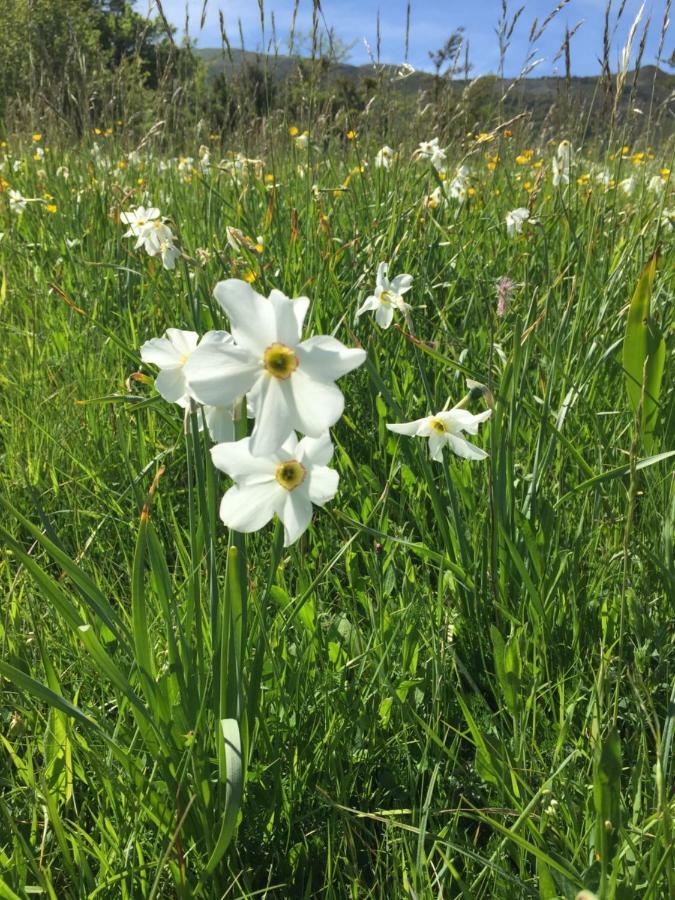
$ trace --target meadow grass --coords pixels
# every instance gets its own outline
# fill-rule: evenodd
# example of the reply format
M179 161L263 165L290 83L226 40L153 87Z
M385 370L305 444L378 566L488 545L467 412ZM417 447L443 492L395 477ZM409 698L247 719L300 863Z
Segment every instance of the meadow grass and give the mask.
M667 175L660 193L648 190L648 179L672 163L672 150L577 149L570 185L551 185L550 143L528 156L519 136L467 142L462 161L470 168L468 197L429 208L423 200L442 184L438 171L403 147L389 172L372 164L379 144L367 137L298 146L282 129L237 176L229 166L182 167L147 151L127 162L114 137L98 139L103 151L55 149L36 162L30 149L8 148L0 204L2 555L0 794L0 896L98 897L573 898L585 888L604 899L673 897L674 529L672 358L656 397L641 386L632 405L625 370L628 309L638 284L672 356L673 232L663 211L674 203ZM273 288L312 298L305 333L330 334L367 351L367 364L341 381L347 408L333 432L340 491L296 545L282 549L278 525L244 539L229 534L216 515L227 482L210 464L207 435L153 391L153 368L140 365L139 346L171 326L199 331L227 325L211 294L224 277L246 277L265 295ZM471 391L468 409L494 409L476 441L490 453L486 461L429 460L426 441L392 435L385 423L410 421L463 400L468 378L487 387ZM119 215L146 199L166 215L184 255L170 272L124 237ZM368 316L354 318L381 261L412 276L412 330L402 316L385 332ZM528 206L535 221L508 237L505 215ZM227 244L227 225L264 244L261 252ZM19 216L8 208L9 187L32 199ZM513 291L498 311L497 282L509 277ZM662 352L650 336L638 372ZM634 176L630 195L617 185Z

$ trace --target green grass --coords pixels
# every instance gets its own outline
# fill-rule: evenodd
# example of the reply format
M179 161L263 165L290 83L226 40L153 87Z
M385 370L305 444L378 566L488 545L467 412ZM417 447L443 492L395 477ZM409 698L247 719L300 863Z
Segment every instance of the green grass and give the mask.
M377 145L365 140L298 151L283 132L259 152L266 165L238 182L218 169L188 177L153 160L120 169L95 163L87 149L51 153L1 177L28 198L51 197L56 213L35 201L16 217L0 193L0 465L2 470L0 668L0 896L96 897L573 898L584 887L605 898L659 900L673 895L674 561L673 437L673 233L659 224L663 209L674 206L670 183L660 197L645 188L648 178L673 159L669 149L638 166L618 157L604 160L616 181L635 173L639 185L631 197L581 177L592 171L592 152L578 154L571 186L558 191L550 185L550 146L543 149L544 168L517 165L516 139L486 145L502 159L490 172L481 146L468 157L475 196L432 211L422 205L439 178L406 149L390 173L372 167ZM261 292L276 288L312 299L305 333L331 334L368 350L368 364L343 380L346 413L333 432L341 491L295 546L283 551L273 526L245 540L230 539L215 513L227 480L210 468L206 439L193 428L185 439L181 411L162 402L148 381L127 379L141 368L138 347L170 326L206 330L220 323L211 292L217 280L251 271ZM425 441L394 437L384 424L417 418L466 396L466 376L490 387L495 411L477 439L491 454L486 462L429 461ZM644 268L660 243L661 259L646 298L667 342L665 373L658 397L627 389L622 359L628 307ZM118 212L140 203L144 191L169 219L187 256L169 273L124 238ZM414 340L402 322L383 333L369 316L354 318L382 260L413 276ZM264 238L264 253L236 254L225 242L228 224ZM507 239L504 215L530 199L538 223ZM235 746L222 740L221 718L243 747L243 803L238 811ZM496 316L496 281L507 274L516 286L505 314ZM149 520L139 514L161 465ZM645 359L631 337L637 372ZM642 408L656 409L646 428Z

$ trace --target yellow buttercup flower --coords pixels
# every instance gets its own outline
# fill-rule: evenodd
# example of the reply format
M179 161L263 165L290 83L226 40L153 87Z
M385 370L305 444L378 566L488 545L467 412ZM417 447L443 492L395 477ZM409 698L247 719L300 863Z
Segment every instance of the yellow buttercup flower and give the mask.
M53 214L57 212L57 206L54 204L47 204L46 208L49 213Z
M33 133L32 138L33 142L40 142L42 139L42 134L40 133Z
M299 129L295 126L291 126L289 129L289 134L291 137L295 137L299 134Z
M250 284L256 281L257 275L253 270L250 269L243 273L243 280Z
M353 130L349 130L346 134L346 136L347 140L352 141L356 139L357 137L357 132Z

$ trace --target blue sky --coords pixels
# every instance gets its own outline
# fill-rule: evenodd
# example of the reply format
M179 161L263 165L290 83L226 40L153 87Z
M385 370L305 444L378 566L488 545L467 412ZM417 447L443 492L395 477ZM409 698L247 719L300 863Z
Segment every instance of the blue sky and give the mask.
M564 38L565 28L582 23L572 41L572 71L578 75L596 74L599 70L597 58L601 53L605 0L570 0L531 49L528 40L534 17L541 23L556 6L556 0L525 0L525 9L514 31L506 63L506 75L515 75L521 70L530 49L536 50L535 58L543 60L533 73L548 74L564 71L562 59L555 63L554 58ZM495 27L500 16L501 0L475 0L465 4L439 0L411 0L411 20L409 61L415 68L430 69L428 51L438 48L455 28L463 26L468 40L474 75L497 71L499 54ZM348 61L357 64L368 62L367 42L375 53L378 8L380 13L381 59L385 62L403 62L405 51L406 0L321 0L325 21L344 42L355 42ZM168 18L183 34L186 6L190 17L190 34L200 47L220 47L218 11L222 9L231 46L239 46L238 23L241 19L246 49L263 49L258 0L207 0L205 28L199 29L204 0L160 0ZM634 47L633 58L642 28L649 17L651 22L644 62L655 63L666 0L646 0ZM271 15L273 11L280 51L284 53L295 0L265 0L266 20L266 42L271 39ZM614 70L631 25L641 6L641 0L627 0L625 11L619 23L612 45L612 66ZM297 24L302 31L309 33L312 16L312 0L300 0ZM675 48L674 28L667 29L663 54L667 59ZM144 13L154 0L137 0L136 9ZM508 1L510 16L523 3Z

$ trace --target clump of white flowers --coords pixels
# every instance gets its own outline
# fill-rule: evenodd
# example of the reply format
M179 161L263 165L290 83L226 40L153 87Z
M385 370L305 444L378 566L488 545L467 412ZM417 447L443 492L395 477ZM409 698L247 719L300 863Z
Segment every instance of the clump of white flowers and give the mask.
M319 335L302 340L302 327L310 302L307 297L292 299L275 289L265 298L244 281L230 278L217 284L213 295L230 319L231 334L223 331L207 332L200 341L196 333L169 329L164 337L147 341L141 349L141 358L160 369L155 384L160 395L190 411L201 408L211 436L220 442L212 451L213 463L231 476L235 484L226 494L221 505L221 518L228 527L245 532L259 530L276 514L284 524L286 546L296 541L310 523L313 505L321 506L334 497L340 476L326 466L333 454L328 429L338 421L344 409L344 397L334 381L364 363L365 351L349 348L333 337ZM234 443L233 412L244 404L255 421L251 436ZM296 431L306 435L298 443Z
M157 255L161 256L162 262L165 269L172 270L175 266L176 259L180 256L180 252L175 245L173 233L160 214L159 208L139 206L134 211L121 213L120 221L129 226L123 237L136 237L135 250L143 247L149 256L153 257Z

